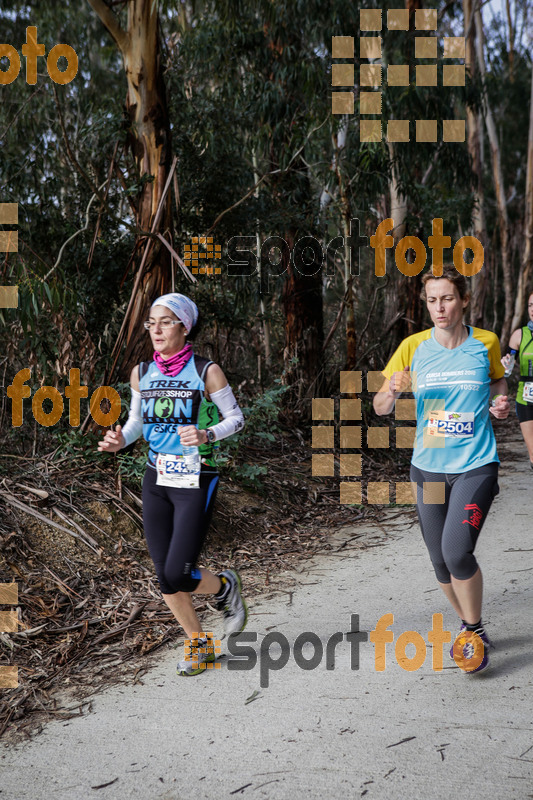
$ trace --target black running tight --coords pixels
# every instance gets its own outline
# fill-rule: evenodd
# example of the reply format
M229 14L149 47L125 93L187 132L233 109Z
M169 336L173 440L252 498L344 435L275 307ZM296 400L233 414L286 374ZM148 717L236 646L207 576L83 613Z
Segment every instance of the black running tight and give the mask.
M201 578L201 573L196 567L196 562L201 551L210 522L219 479L216 472L201 471L199 488L176 488L157 485L156 480L157 475L156 470L148 467L145 474L143 485L143 518L145 535L150 555L153 561L162 593L171 594L181 591L192 592L197 588Z
M473 553L480 532L494 498L498 493L498 463L492 463L460 474L442 474L423 471L411 464L411 481L417 484L417 511L422 532L438 581L442 583L450 583L450 575L461 580L469 579L477 572L478 565ZM424 503L424 492L423 483L439 482L444 489L442 503ZM436 499L436 493L430 490L425 499Z

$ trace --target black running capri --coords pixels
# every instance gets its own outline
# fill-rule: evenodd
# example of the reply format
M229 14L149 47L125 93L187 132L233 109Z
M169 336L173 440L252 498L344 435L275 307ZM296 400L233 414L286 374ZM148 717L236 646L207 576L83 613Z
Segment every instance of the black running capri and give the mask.
M150 555L153 561L162 593L171 594L181 591L192 592L197 588L202 575L196 567L196 563L204 542L211 518L219 479L217 472L202 469L199 488L178 488L161 486L156 483L157 474L155 469L148 467L144 476L142 496L144 531Z
M529 403L525 405L520 403L516 402L516 412L520 423L533 420L533 403Z
M462 580L470 579L477 571L478 565L473 553L480 532L494 498L498 493L498 463L494 462L460 474L429 473L411 465L411 480L417 484L417 511L422 533L439 583L450 583L450 576ZM436 488L426 487L425 504L423 483L443 483L444 494Z

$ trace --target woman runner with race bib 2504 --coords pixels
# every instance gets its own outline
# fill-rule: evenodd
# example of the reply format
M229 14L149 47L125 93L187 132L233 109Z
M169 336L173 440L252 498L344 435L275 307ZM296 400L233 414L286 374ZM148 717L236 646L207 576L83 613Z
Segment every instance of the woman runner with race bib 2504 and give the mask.
M498 492L498 456L489 412L499 419L505 419L510 412L498 338L494 333L463 324L463 316L470 299L466 279L452 267L444 267L442 276L437 278L430 272L424 276L422 297L425 301L434 327L406 338L400 345L383 371L384 384L374 398L374 408L379 415L390 414L401 391L412 390L416 401L416 437L411 466L411 480L416 489L416 504L421 529L439 584L461 621L460 637L461 655L456 659L466 673L480 672L488 666L491 643L482 625L482 575L474 554L475 545L493 500ZM453 659L453 642L450 654Z
M191 643L189 657L178 664L177 673L183 676L199 674L215 660L213 642L199 636L201 629L191 598L191 593L212 594L218 608L224 612L225 629L227 634L242 631L247 621L247 608L242 598L240 576L233 570L224 570L218 575L196 565L210 522L219 479L213 456L213 443L233 434L244 426L243 416L221 368L207 359L197 356L187 338L197 328L198 310L194 302L184 295L174 293L161 296L153 303L144 326L149 332L155 352L153 361L135 366L131 374L132 399L128 420L122 429L108 430L99 445L102 452L115 452L135 441L142 433L150 446L143 484L143 519L145 535L165 602L185 631Z

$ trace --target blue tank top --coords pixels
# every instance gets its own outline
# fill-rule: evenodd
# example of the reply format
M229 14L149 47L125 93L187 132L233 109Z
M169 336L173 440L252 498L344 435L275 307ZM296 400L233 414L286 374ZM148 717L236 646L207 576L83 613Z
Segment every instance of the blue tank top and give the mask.
M400 345L382 372L387 379L408 365L412 374L416 404L417 431L412 464L422 470L439 473L462 473L499 460L489 412L490 381L500 379L504 375L498 339L494 333L468 326L468 337L460 346L448 350L435 339L434 328L407 337Z
M178 427L184 425L194 425L199 428L198 419L202 403L206 402L204 397L205 385L204 378L207 368L212 362L194 354L177 376L167 376L162 373L155 362L141 364L139 368L139 382L141 397L141 408L143 420L143 435L150 446L148 461L149 466L155 467L155 461L158 453L182 455L181 441L178 432Z

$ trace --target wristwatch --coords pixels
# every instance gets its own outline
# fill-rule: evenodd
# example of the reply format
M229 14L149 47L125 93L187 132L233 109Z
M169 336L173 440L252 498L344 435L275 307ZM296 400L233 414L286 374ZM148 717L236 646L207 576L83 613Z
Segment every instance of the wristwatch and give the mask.
M215 434L212 430L208 429L204 429L205 432L207 437L207 443L212 444L216 441L216 436Z

